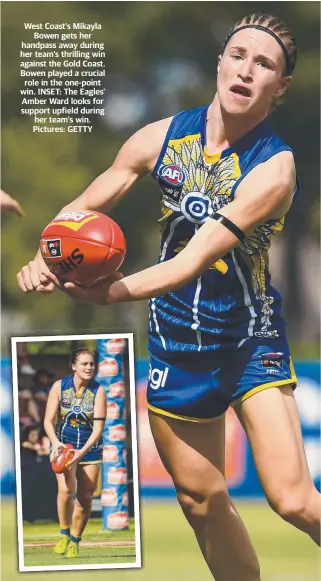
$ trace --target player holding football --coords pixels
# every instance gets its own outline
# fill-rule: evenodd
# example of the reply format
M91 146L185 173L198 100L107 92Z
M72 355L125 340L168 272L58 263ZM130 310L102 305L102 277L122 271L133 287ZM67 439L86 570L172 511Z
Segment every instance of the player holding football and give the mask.
M45 430L51 442L53 455L68 443L74 445L75 451L66 471L61 474L56 474L58 486L58 497L57 502L60 527L60 536L54 548L56 554L63 554L68 558L79 557L79 543L91 512L92 498L97 485L102 457L102 433L106 416L106 397L104 388L93 379L95 369L94 356L87 348L80 348L73 352L71 361L73 374L55 382L51 389L48 399L44 423ZM76 491L76 497L75 504L73 498Z
M296 44L292 34L278 18L268 15L251 15L238 22L228 36L218 62L217 92L211 104L146 126L130 138L120 151L112 167L95 180L82 195L66 207L64 211L110 209L124 196L135 182L150 171L162 189L162 236L160 257L156 265L133 275L88 289L66 283L63 289L75 298L100 304L150 299L149 349L151 356L151 368L147 393L151 427L160 456L174 483L180 505L195 534L204 557L216 581L260 581L258 560L246 530L229 497L225 477L224 412L232 404L248 436L259 476L268 501L277 513L320 544L321 499L310 477L304 450L297 408L293 393L296 382L280 310L281 297L271 285L268 264L268 251L272 238L282 227L297 187L293 152L273 131L266 121L271 108L289 87L296 60ZM17 274L21 291L51 292L58 283L39 256Z

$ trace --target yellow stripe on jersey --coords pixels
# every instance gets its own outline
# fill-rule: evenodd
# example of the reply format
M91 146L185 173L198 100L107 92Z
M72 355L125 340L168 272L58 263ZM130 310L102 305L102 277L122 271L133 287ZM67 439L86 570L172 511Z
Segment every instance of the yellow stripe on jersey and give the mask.
M215 163L216 163L220 160L221 156L221 152L217 152L213 154L211 154L209 153L206 145L204 147L204 156L206 163L210 164Z

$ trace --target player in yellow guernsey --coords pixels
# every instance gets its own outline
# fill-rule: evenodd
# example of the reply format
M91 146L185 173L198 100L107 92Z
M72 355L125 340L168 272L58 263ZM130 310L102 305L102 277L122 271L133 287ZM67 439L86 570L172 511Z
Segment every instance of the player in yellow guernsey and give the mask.
M150 299L149 346L151 357L148 397L150 424L159 454L174 483L180 505L195 534L205 560L216 581L260 581L260 567L248 534L228 494L225 473L225 410L232 404L248 436L259 476L269 504L278 514L320 544L321 507L319 494L311 480L304 451L297 408L293 393L296 381L280 309L280 296L271 284L267 253L274 235L281 229L297 188L294 160L291 150L265 122L272 106L288 89L296 60L296 46L294 36L277 17L253 14L239 21L228 36L218 61L217 92L211 104L149 125L132 136L120 151L112 167L95 180L79 198L65 207L64 211L109 209L127 193L135 182L150 171L162 189L162 236L160 256L157 265L120 280L115 278L87 290L66 282L63 290L76 299L102 304ZM18 283L22 291L52 292L59 284L38 256L18 273Z
M69 443L73 445L75 451L68 467L62 474L56 474L58 489L57 505L60 528L60 535L54 548L54 552L67 558L77 558L79 554L79 545L81 537L91 513L92 498L97 485L99 475L103 449L102 436L106 414L106 395L103 387L93 379L95 368L94 355L86 348L78 348L72 354L71 362L73 374L55 382L50 391L47 403L44 423L44 427L51 442L52 456L60 448Z

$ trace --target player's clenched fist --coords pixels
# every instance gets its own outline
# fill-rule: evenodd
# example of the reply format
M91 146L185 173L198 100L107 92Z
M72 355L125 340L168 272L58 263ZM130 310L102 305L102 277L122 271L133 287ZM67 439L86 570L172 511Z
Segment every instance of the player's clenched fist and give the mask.
M18 272L17 277L17 282L21 291L26 293L34 291L46 293L53 292L55 286L58 282L55 276L51 272L40 255L36 256L35 260L31 261Z

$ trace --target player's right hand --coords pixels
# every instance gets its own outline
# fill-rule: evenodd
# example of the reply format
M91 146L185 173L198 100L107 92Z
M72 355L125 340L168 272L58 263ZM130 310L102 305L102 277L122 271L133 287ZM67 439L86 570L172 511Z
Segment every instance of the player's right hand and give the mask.
M49 269L41 256L37 256L34 260L31 261L18 272L17 277L17 282L19 287L22 292L27 293L34 291L45 293L53 292L58 281L54 274Z
M52 461L57 454L60 447L61 448L66 448L66 445L59 441L56 441L52 443L52 449L50 457L50 461Z

